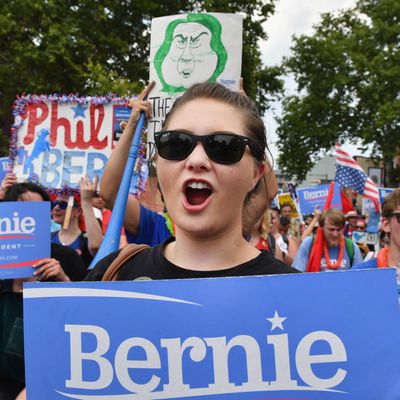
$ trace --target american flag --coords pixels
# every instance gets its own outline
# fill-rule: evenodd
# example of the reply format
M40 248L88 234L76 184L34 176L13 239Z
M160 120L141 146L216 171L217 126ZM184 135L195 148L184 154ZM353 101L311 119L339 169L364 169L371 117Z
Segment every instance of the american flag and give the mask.
M340 145L336 145L336 171L335 180L340 187L346 187L351 188L364 197L371 199L373 201L378 212L380 208L378 187L376 185L368 176L358 163L346 152L342 149Z

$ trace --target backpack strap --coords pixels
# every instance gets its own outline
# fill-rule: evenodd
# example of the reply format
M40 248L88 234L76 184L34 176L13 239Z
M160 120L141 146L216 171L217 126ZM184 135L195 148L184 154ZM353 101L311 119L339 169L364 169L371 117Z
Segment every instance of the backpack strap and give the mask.
M269 250L270 255L274 257L275 255L275 246L276 244L275 239L273 235L269 233L267 239Z
M345 244L347 253L349 257L350 263L350 267L353 265L355 249L354 251L354 244L352 240L346 237L345 238Z
M105 273L102 278L102 281L114 281L118 280L118 275L120 269L126 261L132 258L140 252L150 247L145 244L129 244L124 247L119 253L118 255L110 265L107 269Z

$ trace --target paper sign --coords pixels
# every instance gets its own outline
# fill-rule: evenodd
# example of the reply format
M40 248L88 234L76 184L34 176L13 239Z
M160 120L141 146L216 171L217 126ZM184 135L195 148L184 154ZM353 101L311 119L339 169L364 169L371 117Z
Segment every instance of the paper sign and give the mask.
M27 399L195 399L290 399L327 400L359 399L368 400L400 398L400 352L400 320L395 271L391 269L272 276L162 281L60 283L26 284L24 288L24 325Z
M152 19L150 59L150 81L155 81L156 85L148 99L152 103L153 117L149 122L148 129L149 141L153 143L153 134L161 129L161 125L176 99L192 84L207 81L220 83L233 90L239 90L241 71L242 37L242 16L238 14L212 13L197 13L193 14L182 14L157 18Z
M292 207L291 219L292 218L298 218L299 216L299 214L296 206L290 194L291 193L281 193L283 194L278 194L277 197L279 204L279 208L282 208L282 205L286 204L290 204Z
M330 185L320 185L316 186L296 189L299 206L301 214L313 214L316 207L318 207L322 211L324 208L329 191ZM342 209L340 194L340 189L336 183L334 186L334 192L332 200L331 207L334 208Z
M50 257L50 206L49 202L21 202L0 202L0 279L9 279L27 277L31 277L34 271L32 265L40 259Z

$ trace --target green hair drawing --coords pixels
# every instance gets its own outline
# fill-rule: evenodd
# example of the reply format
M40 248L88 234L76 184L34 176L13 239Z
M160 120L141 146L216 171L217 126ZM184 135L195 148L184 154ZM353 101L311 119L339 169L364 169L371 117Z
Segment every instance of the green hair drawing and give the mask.
M164 91L173 94L185 91L190 84L195 82L192 80L215 82L218 76L224 71L228 56L221 39L222 28L220 22L213 15L202 13L196 14L188 14L186 18L182 18L171 21L166 28L164 41L156 53L154 59L154 65L155 69ZM165 70L172 71L172 76L165 77Z

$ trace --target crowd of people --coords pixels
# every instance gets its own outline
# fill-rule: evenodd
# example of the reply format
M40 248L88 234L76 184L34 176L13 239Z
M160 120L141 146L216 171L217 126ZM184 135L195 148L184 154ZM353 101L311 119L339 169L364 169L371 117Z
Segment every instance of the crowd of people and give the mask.
M279 189L271 165L266 156L267 147L265 127L253 102L245 95L231 91L214 82L193 85L175 102L160 131L155 134L157 176L166 211L163 215L145 207L138 198L130 196L127 201L121 247L129 243L146 244L150 246L123 263L118 274L118 280L153 279L171 279L279 274L387 267L400 267L400 188L389 194L383 203L380 228L385 240L379 252L353 240L353 231L366 231L368 218L355 211L344 214L338 209L332 208L299 218L292 218L292 204L284 204L277 208L269 206ZM87 176L81 178L79 194L60 193L55 197L38 184L31 182L21 182L10 172L1 183L0 196L2 201L51 201L51 217L55 225L51 234L51 255L34 265L35 272L31 278L1 281L0 310L3 323L0 334L0 400L14 398L24 386L22 327L22 282L27 280L60 281L101 280L109 265L118 257L119 251L106 256L92 269L88 269L104 238L104 225L108 224L128 156L130 144L141 112L151 117L151 105L145 99L151 89L151 84L131 103L132 112L123 132L105 167L99 186L96 177L92 180Z

